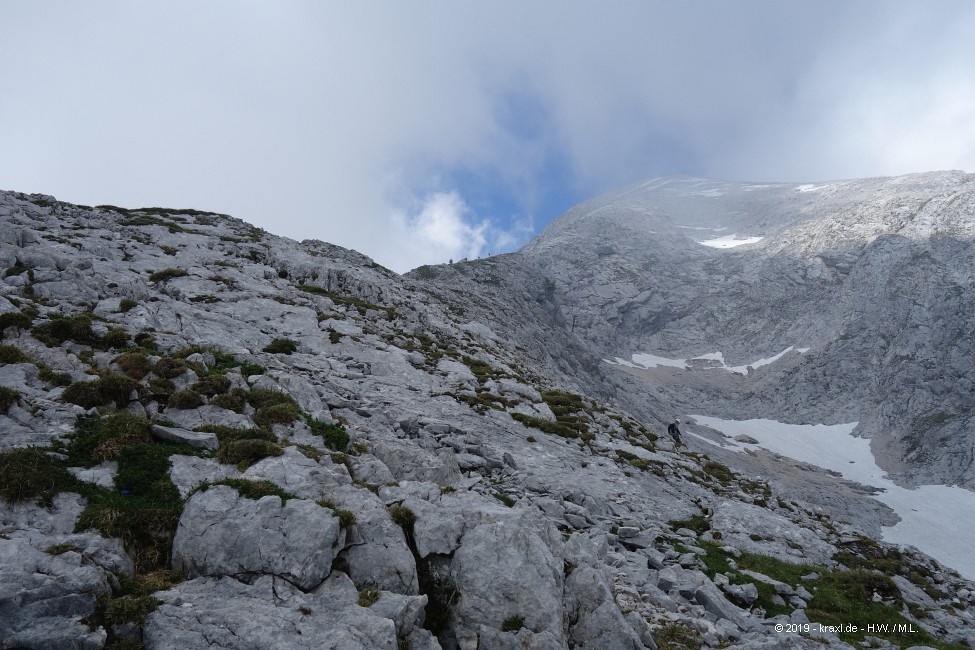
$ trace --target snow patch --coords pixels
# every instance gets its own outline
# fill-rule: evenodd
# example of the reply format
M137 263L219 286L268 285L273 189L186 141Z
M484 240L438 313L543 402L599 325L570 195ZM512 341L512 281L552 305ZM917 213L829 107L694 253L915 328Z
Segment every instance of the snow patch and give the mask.
M713 248L726 249L748 244L752 244L760 241L765 238L760 236L738 239L738 233L734 234L696 242L696 243Z
M830 184L821 185L817 186L813 184L801 184L796 189L800 192L806 192L815 191L826 188L830 187Z
M686 370L705 365L710 369L715 368L738 374L747 375L749 367L756 368L773 363L795 349L799 353L809 352L810 348L796 348L790 346L781 352L770 357L762 358L747 364L736 366L729 366L720 351L704 354L688 359L672 359L648 353L634 353L629 361L616 356L613 360L603 359L606 363L634 368L646 369L658 367L671 367ZM717 362L718 365L693 363L701 361L706 362Z
M970 579L975 579L975 555L970 552L971 523L975 518L975 492L957 487L930 485L909 489L894 484L876 463L868 439L852 436L857 422L835 425L793 425L766 419L734 421L693 414L695 421L732 437L745 434L759 441L757 445L727 441L720 444L693 433L689 435L737 452L758 447L839 473L846 479L884 490L873 497L893 509L901 519L895 526L884 528L882 538L887 542L914 546Z

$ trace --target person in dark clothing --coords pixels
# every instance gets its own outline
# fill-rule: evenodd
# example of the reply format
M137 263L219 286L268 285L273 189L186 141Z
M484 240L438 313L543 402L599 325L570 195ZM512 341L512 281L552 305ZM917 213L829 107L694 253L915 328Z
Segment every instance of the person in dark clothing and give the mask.
M681 433L678 427L680 423L680 419L675 419L668 427L667 431L669 435L674 439L675 444L682 444L681 437Z

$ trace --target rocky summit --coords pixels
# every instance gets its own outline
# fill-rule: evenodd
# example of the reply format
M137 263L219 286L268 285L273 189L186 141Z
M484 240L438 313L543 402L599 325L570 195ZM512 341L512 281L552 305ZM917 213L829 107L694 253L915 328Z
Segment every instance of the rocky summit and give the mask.
M849 425L896 484L971 487L971 241L975 201L970 175L948 173L812 185L747 185L688 179L660 179L595 199L568 212L518 253L395 274L358 253L322 242L279 238L229 216L188 209L86 207L35 194L0 194L0 648L614 649L975 647L975 584L913 545L887 540L902 514L870 484L766 441L758 424L731 439L724 423L766 420L796 426ZM675 414L687 419L680 444L665 433Z

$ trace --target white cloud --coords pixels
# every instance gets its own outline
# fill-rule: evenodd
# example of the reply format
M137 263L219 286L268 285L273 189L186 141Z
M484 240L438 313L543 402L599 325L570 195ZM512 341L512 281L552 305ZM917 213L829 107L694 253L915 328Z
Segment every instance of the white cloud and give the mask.
M450 259L475 258L482 254L486 242L487 222L473 223L469 222L470 208L456 192L438 192L425 197L415 214L396 212L391 215L397 236L384 243L386 247L395 246L396 251L390 251L390 256L396 258L398 262L392 269L402 272L423 264L442 263Z
M0 3L0 75L9 91L0 95L0 188L50 193L76 203L193 207L228 212L281 235L322 239L360 250L392 268L510 249L527 238L523 224L542 223L557 215L536 213L546 165L555 157L566 174L555 181L579 192L594 193L656 174L685 173L731 178L804 181L950 167L975 168L975 91L970 73L975 57L970 41L975 15L967 2L831 1L812 3L752 2L747 10L723 0L683 3L622 0L597 4L581 2L267 3L233 1L145 3L10 0ZM449 177L457 169L480 172L516 205L506 214L490 214Z

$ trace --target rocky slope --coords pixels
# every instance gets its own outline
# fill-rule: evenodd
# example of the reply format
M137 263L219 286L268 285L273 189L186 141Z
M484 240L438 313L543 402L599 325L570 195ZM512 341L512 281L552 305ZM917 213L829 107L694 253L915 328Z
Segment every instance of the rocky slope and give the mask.
M975 261L975 184L972 176L958 171L808 185L726 183L685 178L654 180L594 199L567 212L517 254L478 263L480 270L434 267L425 270L441 287L480 294L492 284L546 286L546 299L526 302L595 358L630 360L632 354L647 353L677 360L722 352L724 366L741 367L787 352L780 360L753 369L746 377L726 372L675 373L672 368L642 368L640 363L580 373L646 419L657 413L702 413L736 419L765 417L796 423L860 422L857 433L870 438L881 466L903 484L946 483L975 488L975 422L973 418L975 295L971 290ZM715 358L694 361L697 371L722 366ZM489 309L478 314L492 323Z
M665 412L613 395L619 384L644 381L599 361L623 339L597 332L621 312L569 311L566 288L531 253L397 276L356 253L317 241L296 242L270 235L229 217L189 210L86 208L42 196L0 192L0 388L0 646L7 648L694 648L846 648L867 638L879 646L974 647L973 585L916 551L870 540L886 514L852 485L831 493L849 511L874 513L843 522L778 482L736 473L716 459L658 437ZM809 479L827 489L829 476L811 470ZM859 631L828 629L818 623L858 625ZM863 630L866 623L912 626L901 628Z

